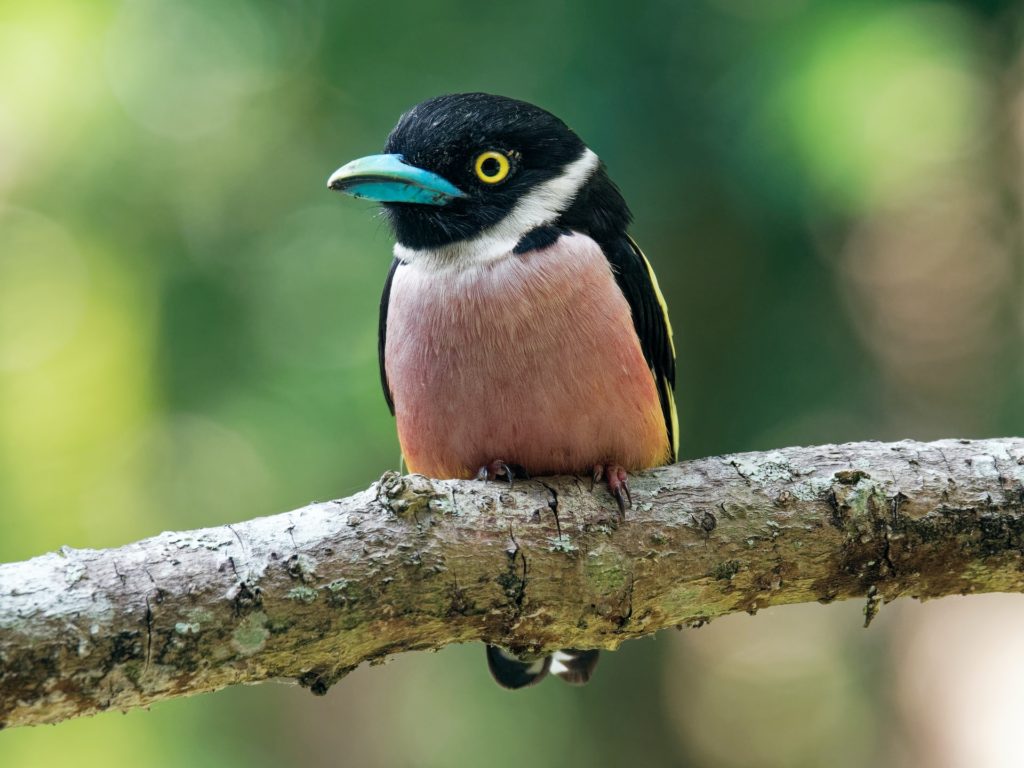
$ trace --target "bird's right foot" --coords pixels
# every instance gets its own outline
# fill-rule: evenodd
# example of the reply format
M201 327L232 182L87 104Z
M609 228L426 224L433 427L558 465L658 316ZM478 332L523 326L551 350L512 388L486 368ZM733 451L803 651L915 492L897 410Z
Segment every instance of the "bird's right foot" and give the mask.
M497 459L481 467L480 467L476 475L476 479L481 480L496 480L500 478L506 478L510 487L514 485L514 479L518 478L528 480L529 476L523 467L519 465L506 463L505 460Z

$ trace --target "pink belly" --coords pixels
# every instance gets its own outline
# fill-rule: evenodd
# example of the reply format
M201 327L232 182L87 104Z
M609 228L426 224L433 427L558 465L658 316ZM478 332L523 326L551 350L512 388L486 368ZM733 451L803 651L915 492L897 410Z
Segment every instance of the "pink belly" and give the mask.
M522 465L531 475L588 472L596 463L617 463L631 470L663 464L669 453L667 433L652 375L643 357L628 306L599 247L588 237L572 234L546 249L462 270L430 271L416 263L400 266L394 276L389 307L385 358L402 450L410 470L435 477L468 477L495 458Z

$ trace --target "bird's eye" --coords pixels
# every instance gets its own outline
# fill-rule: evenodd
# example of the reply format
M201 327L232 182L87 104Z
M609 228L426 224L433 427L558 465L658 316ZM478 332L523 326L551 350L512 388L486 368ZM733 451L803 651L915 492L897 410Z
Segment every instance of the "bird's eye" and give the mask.
M496 184L502 181L508 176L510 169L510 163L508 157L502 153L494 150L481 153L475 158L474 167L476 175L485 184Z

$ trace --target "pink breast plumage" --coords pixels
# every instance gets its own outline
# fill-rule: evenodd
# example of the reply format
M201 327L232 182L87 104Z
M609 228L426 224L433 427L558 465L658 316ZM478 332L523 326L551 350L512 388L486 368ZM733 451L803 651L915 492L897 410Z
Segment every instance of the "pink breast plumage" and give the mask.
M631 470L663 464L669 454L669 442L654 379L644 358L627 303L599 246L587 236L575 234L564 236L548 248L520 256L511 254L480 265L429 265L415 261L398 267L392 284L388 315L385 365L394 403L400 442L409 470L435 477L468 477L496 458L522 466L529 474L588 473L595 464L614 463Z

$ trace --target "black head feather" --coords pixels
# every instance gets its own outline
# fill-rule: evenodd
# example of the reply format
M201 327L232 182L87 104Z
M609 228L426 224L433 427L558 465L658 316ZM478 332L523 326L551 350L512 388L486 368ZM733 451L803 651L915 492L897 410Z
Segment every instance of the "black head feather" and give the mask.
M558 118L543 109L519 100L482 93L444 95L421 103L403 115L387 140L384 152L401 154L406 162L441 175L467 194L443 207L402 203L383 204L398 241L404 246L417 249L433 248L470 238L501 221L530 190L557 176L584 153L585 145L575 133ZM596 171L577 197L577 204L566 211L574 228L587 231L617 226L624 232L629 216L627 207L602 167ZM474 160L481 152L495 149L510 157L511 171L503 182L491 186L479 180L474 171Z

